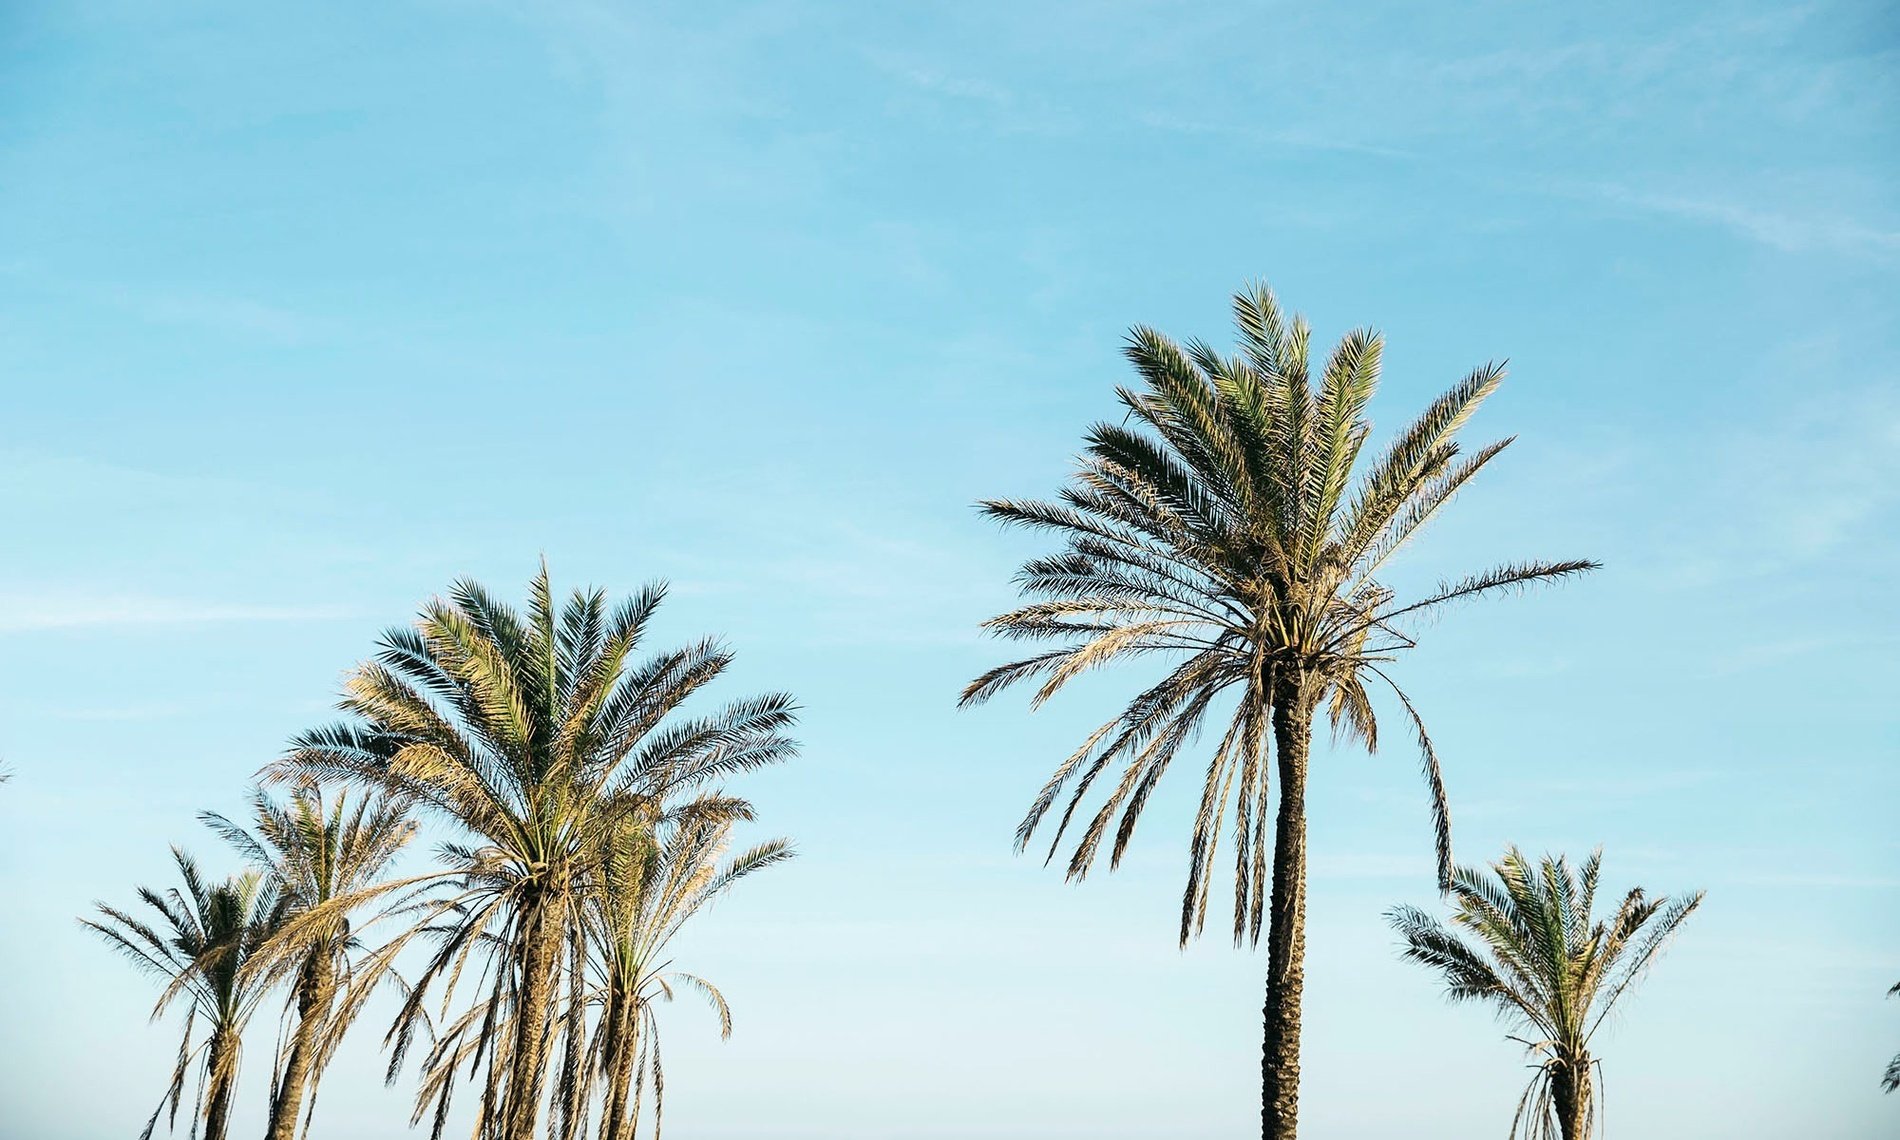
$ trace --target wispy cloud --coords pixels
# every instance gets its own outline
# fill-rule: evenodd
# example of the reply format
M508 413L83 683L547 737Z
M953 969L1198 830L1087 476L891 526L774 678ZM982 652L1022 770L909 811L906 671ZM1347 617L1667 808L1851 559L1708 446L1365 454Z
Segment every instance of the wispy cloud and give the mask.
M217 291L170 287L161 282L137 286L86 280L68 280L42 266L22 262L0 263L0 274L17 286L60 299L77 307L112 309L149 323L192 328L223 336L288 345L304 344L317 340L334 328L328 319L239 290Z
M1269 130L1180 117L1164 113L1148 112L1138 116L1142 124L1153 129L1177 134L1214 136L1233 139L1261 146L1345 153L1395 159L1410 159L1418 157L1414 151L1361 142L1329 132L1290 130Z
M186 626L229 623L326 621L357 616L352 608L334 605L280 605L221 602L133 595L87 595L64 592L45 593L13 592L0 594L0 634L92 628Z
M1012 108L1020 102L1014 92L1000 85L980 79L947 74L934 68L907 60L892 53L874 50L866 52L867 59L876 69L919 90L956 99L976 102L999 108Z
M985 128L1010 133L1054 134L1069 124L1071 117L1041 93L1021 91L986 78L946 70L913 56L872 48L862 53L872 69L924 98L980 116Z
M1810 636L1775 639L1726 647L1704 672L1711 676L1730 676L1783 665L1787 662L1826 653L1838 656L1846 651L1873 651L1890 649L1894 642L1889 638L1855 636L1851 637Z
M285 344L301 344L313 340L324 328L324 323L307 314L282 306L239 295L211 295L175 292L152 292L142 295L120 294L117 300L153 321L196 327Z
M1889 890L1900 888L1900 876L1859 875L1832 873L1760 873L1737 875L1725 881L1738 885L1769 888L1828 889L1856 889Z
M1629 550L1627 561L1640 569L1645 587L1673 593L1807 574L1853 550L1859 559L1893 546L1893 521L1900 512L1900 408L1888 380L1872 386L1841 390L1811 389L1807 400L1786 407L1756 412L1747 424L1691 441L1670 456L1652 452L1635 464L1621 484L1628 494L1642 495L1660 479L1664 461L1686 460L1687 477L1675 476L1690 527L1675 525L1656 531L1642 548ZM1828 336L1800 340L1777 353L1786 375L1845 376L1867 368L1851 338ZM1782 657L1803 649L1803 645L1762 640L1761 648ZM1764 481L1759 474L1771 462L1778 477ZM1737 500L1735 488L1748 488L1746 500Z
M72 722L95 723L126 722L173 718L185 715L193 709L183 702L133 702L119 705L83 706L33 706L33 715L49 719Z
M1640 191L1617 184L1596 184L1580 189L1584 194L1615 205L1720 228L1748 240L1790 253L1830 253L1884 260L1900 257L1900 231L1867 225L1852 219L1828 216L1805 216L1755 208L1716 198Z

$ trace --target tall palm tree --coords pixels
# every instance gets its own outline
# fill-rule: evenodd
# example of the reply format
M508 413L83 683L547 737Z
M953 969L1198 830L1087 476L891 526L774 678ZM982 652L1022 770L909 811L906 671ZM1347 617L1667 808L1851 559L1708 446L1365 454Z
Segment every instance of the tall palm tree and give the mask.
M346 792L328 801L321 787L305 784L280 805L259 788L253 798L255 834L214 812L201 813L201 818L272 881L284 906L292 912L311 910L343 896L358 894L378 884L393 859L415 833L402 803L373 793L353 800ZM301 928L296 939L275 938L254 953L245 968L266 986L290 981L296 1016L274 1089L267 1126L267 1140L294 1140L306 1096L313 1113L317 1084L342 1035L361 1008L360 996L338 1008L336 994L349 991L355 953L361 950L347 911L333 908L328 922Z
M174 846L173 856L184 890L139 888L138 898L158 914L158 922L147 922L103 903L96 904L102 918L80 920L135 965L166 984L151 1017L158 1020L176 1001L185 1003L186 1019L177 1059L166 1091L140 1137L148 1140L169 1103L169 1126L175 1127L188 1077L196 1061L199 1077L191 1115L202 1116L204 1140L224 1140L240 1065L243 1031L267 988L247 976L246 962L272 934L281 914L275 888L260 872L250 871L214 884L206 881L192 857ZM197 1031L200 1020L206 1028L202 1039Z
M964 690L962 704L978 703L1013 685L1039 678L1032 709L1085 672L1119 659L1161 654L1163 676L1095 731L1057 768L1017 830L1019 851L1069 790L1048 852L1053 858L1090 789L1112 763L1123 773L1073 845L1067 876L1084 877L1113 827L1110 866L1118 864L1159 778L1208 720L1225 719L1208 765L1192 836L1178 932L1183 943L1204 926L1217 846L1231 808L1235 851L1234 939L1257 944L1264 924L1268 931L1268 976L1264 1011L1262 1136L1286 1140L1296 1136L1307 873L1306 798L1312 726L1323 703L1335 732L1374 749L1378 735L1370 691L1389 687L1417 736L1429 791L1442 881L1450 869L1449 817L1437 758L1414 706L1382 667L1413 642L1403 628L1449 603L1588 571L1591 561L1506 564L1401 603L1379 577L1393 556L1508 440L1462 455L1457 432L1504 376L1500 366L1481 367L1435 402L1368 464L1359 464L1371 427L1363 415L1380 373L1381 338L1366 330L1347 334L1328 357L1317 386L1309 380L1307 323L1285 320L1271 292L1258 286L1234 298L1242 352L1233 357L1138 326L1125 349L1143 386L1117 390L1127 419L1093 426L1074 478L1056 503L995 498L981 504L987 515L1006 524L1053 532L1067 542L1064 551L1026 562L1016 581L1032 601L985 624L1002 637L1063 644L983 673ZM1268 793L1278 774L1277 808Z
M341 707L355 719L299 737L274 770L276 777L336 780L384 790L454 824L473 840L442 847L443 870L344 895L289 921L287 931L331 918L335 911L404 889L441 889L406 910L418 920L378 950L359 972L359 985L372 985L406 945L420 938L437 941L392 1030L392 1076L424 1021L424 996L439 983L444 1013L466 966L479 951L487 992L470 1067L483 1073L477 1134L499 1140L533 1140L545 1097L557 994L580 920L577 904L594 855L621 820L682 791L791 756L792 700L781 693L735 702L702 717L676 718L669 714L729 666L731 654L708 639L637 662L633 655L665 591L653 585L610 611L602 591L575 592L557 609L545 563L531 584L525 615L466 580L423 608L414 628L386 631L378 654L349 675ZM446 1083L435 1111L438 1136L449 1104Z
M1703 898L1703 893L1649 899L1640 888L1629 891L1611 916L1592 920L1602 853L1598 849L1575 871L1563 857L1546 857L1534 867L1512 846L1489 873L1463 866L1456 871L1450 892L1455 908L1449 928L1416 907L1396 907L1388 916L1405 941L1404 957L1440 971L1452 1000L1485 1000L1529 1034L1519 1038L1537 1059L1536 1073L1520 1099L1512 1125L1511 1140L1588 1140L1596 1122L1599 1102L1592 1070L1601 1064L1590 1052L1591 1037Z
M603 1101L599 1140L631 1140L637 1128L641 1095L649 1078L655 1093L653 1136L660 1136L664 1082L655 1005L681 988L696 990L710 1002L720 1018L722 1036L731 1035L730 1010L722 994L703 977L674 970L667 949L685 923L742 878L793 856L789 840L769 840L721 863L735 819L750 816L701 799L672 814L672 820L655 828L630 817L612 835L586 904L595 978L593 1002L600 1008L591 1069L602 1082Z

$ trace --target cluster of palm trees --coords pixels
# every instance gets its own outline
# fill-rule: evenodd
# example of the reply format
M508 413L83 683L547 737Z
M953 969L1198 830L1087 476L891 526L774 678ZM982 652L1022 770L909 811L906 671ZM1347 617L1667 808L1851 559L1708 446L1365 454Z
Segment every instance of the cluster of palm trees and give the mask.
M414 627L392 630L346 681L345 721L298 736L264 778L292 789L283 803L258 790L251 829L209 813L204 818L250 865L222 882L209 882L187 854L174 852L181 887L138 892L153 917L103 905L87 925L164 984L154 1017L182 1003L186 1028L168 1087L144 1134L185 1105L207 1140L225 1140L248 1022L274 993L287 995L267 1118L268 1140L289 1140L308 1129L323 1071L375 992L392 992L397 1012L386 1034L392 1081L413 1051L421 1055L415 1116L441 1135L456 1091L471 1091L477 1136L516 1140L539 1136L631 1140L650 1089L654 1132L660 1128L662 1074L655 1007L683 988L704 995L729 1033L731 1012L711 982L673 969L666 949L684 924L739 880L793 854L782 838L733 852L733 829L754 817L750 804L721 790L727 778L792 756L793 701L781 693L737 701L689 717L680 707L728 668L732 656L713 640L636 657L664 590L651 587L611 610L602 592L576 592L557 608L544 565L522 614L467 581L425 607ZM423 819L449 827L432 867L402 876L391 872Z
M1390 912L1406 957L1440 973L1452 999L1491 1002L1515 1022L1535 1062L1511 1134L1585 1140L1602 1106L1593 1034L1703 898L1629 892L1606 917L1595 913L1601 857L1528 859L1513 847L1486 871L1453 864L1446 782L1421 713L1389 672L1421 620L1461 602L1579 576L1596 567L1590 560L1508 562L1403 599L1387 582L1391 560L1510 440L1464 450L1459 433L1504 377L1500 365L1477 368L1373 453L1366 409L1378 382L1383 342L1369 329L1347 334L1314 370L1309 327L1258 286L1236 296L1237 354L1135 328L1125 351L1142 383L1118 390L1125 418L1092 427L1072 480L1055 501L995 499L981 505L993 519L1057 536L1061 549L1026 562L1017 579L1026 601L986 623L994 634L1047 646L981 674L961 695L965 706L1034 682L1033 708L1085 673L1116 661L1156 658L1159 676L1061 762L1017 829L1019 850L1046 829L1072 880L1122 859L1153 791L1171 764L1212 726L1176 931L1183 944L1205 929L1223 841L1232 845L1234 942L1268 945L1262 1057L1262 1137L1294 1140L1298 1122L1312 736L1322 710L1335 736L1376 751L1381 704L1396 710L1418 750L1448 923L1411 907ZM630 1138L650 1086L657 1134L661 1075L654 1004L684 987L704 993L729 1029L725 1000L704 980L672 971L663 950L681 924L736 881L791 854L782 840L726 857L731 830L753 812L721 789L727 777L790 757L791 699L771 694L688 720L675 711L730 660L712 641L633 660L662 591L650 588L609 612L602 593L576 593L557 610L544 565L522 615L465 581L382 644L346 681L345 722L300 736L264 776L294 789L286 805L258 793L254 832L210 816L253 868L213 886L179 853L184 890L140 892L161 923L105 907L93 927L167 984L158 1011L186 1002L188 1025L164 1103L175 1117L194 1064L207 1140L224 1140L244 1023L271 992L290 994L270 1105L270 1140L290 1140L309 1117L323 1068L373 992L388 987L399 1007L387 1034L390 1079L419 1051L417 1114L440 1136L455 1092L475 1096L477 1140ZM451 827L432 870L389 878L416 817Z

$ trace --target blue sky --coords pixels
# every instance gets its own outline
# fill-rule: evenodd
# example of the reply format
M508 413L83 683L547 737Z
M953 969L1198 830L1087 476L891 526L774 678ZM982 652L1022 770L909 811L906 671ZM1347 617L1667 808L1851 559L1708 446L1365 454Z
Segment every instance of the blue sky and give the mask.
M1603 1045L1616 1135L1846 1140L1892 1135L1900 1107L1876 1082L1900 1042L1900 879L1892 573L1900 546L1899 21L1882 5L929 4L546 4L217 5L11 4L0 18L0 645L0 877L0 1134L56 1140L126 1136L162 1087L173 1037L143 1021L154 994L72 920L163 875L168 842L215 854L197 810L240 811L247 779L295 731L326 718L342 671L459 574L517 595L543 552L565 584L673 582L665 635L723 634L741 655L728 694L788 687L804 705L802 760L744 785L804 856L725 902L682 951L734 1001L738 1031L722 1045L698 1008L668 1011L669 1121L682 1137L1227 1137L1256 1121L1261 956L1172 940L1190 788L1160 795L1123 871L1075 886L1008 849L1012 826L1051 765L1138 677L1110 675L1031 716L1016 699L958 714L957 688L1005 651L975 635L1033 542L979 521L974 498L1053 491L1090 420L1110 414L1127 325L1224 340L1229 292L1264 277L1327 338L1369 322L1389 336L1376 422L1389 428L1476 363L1508 356L1513 376L1473 429L1520 440L1395 571L1402 587L1509 556L1601 558L1590 581L1448 615L1400 669L1445 753L1460 858L1605 845L1611 884L1709 891L1708 903ZM1410 754L1326 754L1315 779L1305 1121L1310 1136L1455 1138L1503 1131L1525 1071L1499 1027L1396 959L1384 908L1433 901L1428 822ZM410 1086L384 1091L367 1031L323 1088L320 1133L401 1137ZM268 1059L253 1055L239 1129L255 1127Z

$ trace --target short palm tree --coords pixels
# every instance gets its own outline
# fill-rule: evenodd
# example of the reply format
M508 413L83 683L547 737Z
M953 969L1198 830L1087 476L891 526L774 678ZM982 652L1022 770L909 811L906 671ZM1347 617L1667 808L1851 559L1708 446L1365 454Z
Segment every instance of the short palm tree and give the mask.
M621 820L682 791L791 756L792 699L780 693L736 702L701 717L675 717L678 706L728 668L731 654L709 639L636 662L634 654L665 590L655 585L609 611L602 591L575 592L557 609L545 564L532 583L525 615L466 580L424 607L414 627L385 632L378 655L349 675L342 707L354 720L301 736L274 770L278 778L333 780L380 789L452 823L474 840L442 847L443 870L343 896L291 920L286 930L331 919L335 912L406 887L447 889L404 910L418 919L359 970L359 985L373 984L404 947L421 937L437 941L393 1029L392 1075L423 1021L425 995L439 983L444 1013L467 964L479 953L487 992L470 1067L483 1073L476 1134L498 1140L533 1140L546 1094L556 998L582 918L577 905L593 859ZM449 1104L445 1082L435 1109L438 1136Z
M206 881L194 860L177 847L172 852L184 890L140 888L138 898L158 914L158 922L142 921L128 912L97 903L101 918L80 920L135 965L166 984L151 1017L158 1019L177 1001L185 1003L186 1021L169 1086L140 1137L147 1140L169 1104L169 1124L174 1127L194 1062L199 1073L192 1117L202 1117L204 1140L225 1140L240 1065L243 1032L267 988L246 974L248 960L273 933L281 913L273 885L260 873L253 870L214 884Z
M1447 927L1416 907L1397 907L1388 916L1405 941L1404 957L1440 971L1453 1001L1478 1000L1495 1005L1499 1013L1524 1028L1520 1038L1536 1059L1535 1072L1518 1105L1511 1132L1512 1140L1587 1140L1594 1130L1599 1104L1592 1068L1601 1065L1589 1050L1594 1034L1703 898L1703 893L1649 899L1640 888L1631 890L1608 918L1592 919L1602 852L1594 852L1577 871L1562 857L1546 857L1534 866L1513 846L1486 872L1462 866L1455 873L1450 894L1456 908Z
M201 818L270 879L289 913L308 911L344 896L358 895L377 885L416 829L401 802L371 793L352 800L346 792L327 799L321 788L305 784L280 805L260 789L253 795L254 833L213 812L202 813ZM306 1099L305 1130L323 1071L361 1006L361 994L338 1007L337 993L349 993L355 956L361 950L347 911L331 908L328 922L299 928L297 939L275 938L253 955L246 967L265 986L289 981L296 1015L274 1089L267 1126L267 1140L293 1140Z
M961 703L978 703L1015 684L1038 679L1032 709L1084 673L1113 661L1160 655L1162 675L1060 764L1016 832L1020 850L1068 791L1049 851L1052 859L1090 790L1112 764L1122 773L1082 831L1067 863L1071 880L1085 876L1106 842L1117 865L1161 776L1208 721L1225 720L1208 763L1192 836L1178 932L1183 943L1204 926L1216 852L1230 811L1235 852L1234 939L1254 942L1268 929L1268 980L1264 1012L1262 1135L1280 1140L1296 1136L1307 863L1305 802L1313 721L1324 704L1334 730L1372 749L1378 742L1371 692L1387 686L1403 708L1421 747L1443 880L1450 872L1449 818L1437 759L1416 710L1383 668L1412 643L1406 624L1451 603L1588 571L1591 561L1535 562L1500 566L1401 603L1380 579L1391 558L1508 440L1461 454L1457 433L1504 376L1494 364L1480 368L1432 404L1367 465L1360 462L1371 429L1363 414L1378 379L1382 341L1368 330L1348 334L1332 351L1315 386L1309 378L1309 326L1286 320L1271 293L1261 286L1235 297L1242 353L1228 358L1197 342L1184 346L1146 327L1133 330L1126 352L1143 386L1117 390L1127 419L1092 427L1078 469L1057 503L996 498L981 504L990 518L1062 537L1066 549L1025 563L1017 582L1032 601L985 624L1000 637L1061 644L990 670L968 685Z
M674 970L667 949L684 924L742 878L793 856L788 839L768 840L722 863L735 819L751 813L733 813L718 803L700 800L672 813L671 821L655 828L630 818L612 836L586 903L595 979L593 1000L600 1008L591 1069L603 1085L600 1140L631 1140L637 1128L642 1094L649 1078L655 1094L653 1136L660 1137L664 1082L655 1005L681 988L696 990L712 1004L720 1019L722 1035L731 1035L730 1010L722 994L703 977Z

